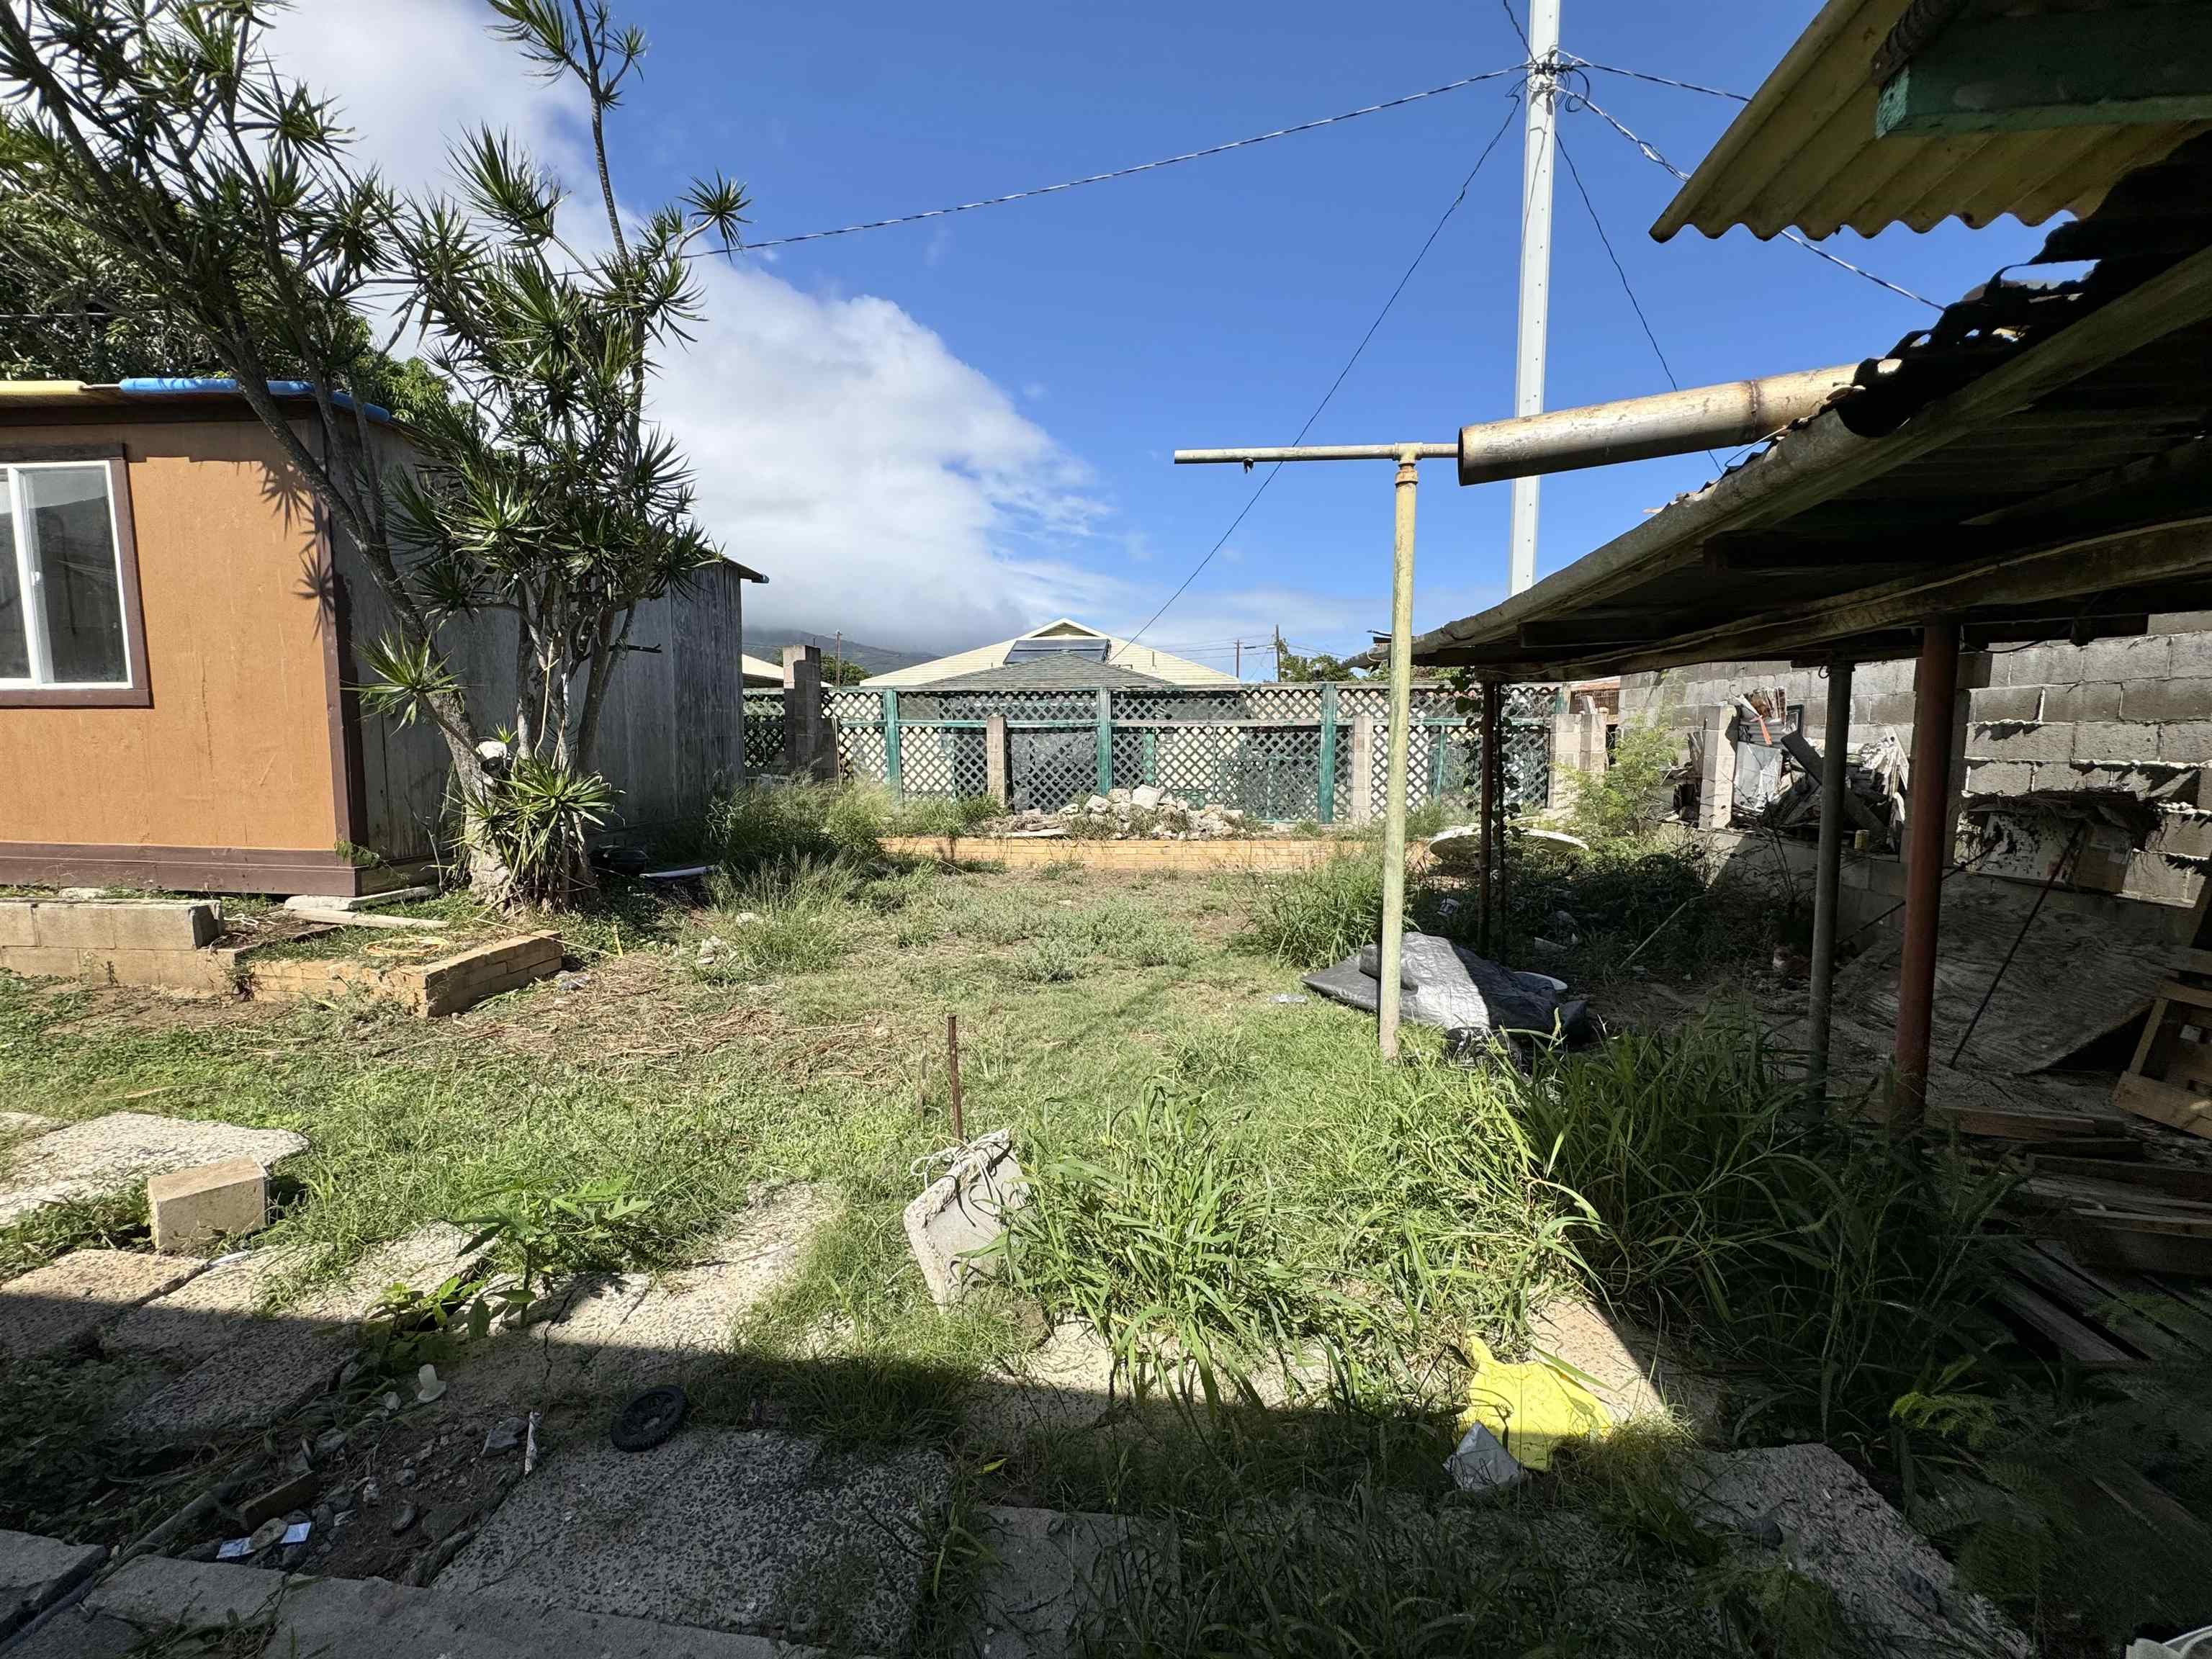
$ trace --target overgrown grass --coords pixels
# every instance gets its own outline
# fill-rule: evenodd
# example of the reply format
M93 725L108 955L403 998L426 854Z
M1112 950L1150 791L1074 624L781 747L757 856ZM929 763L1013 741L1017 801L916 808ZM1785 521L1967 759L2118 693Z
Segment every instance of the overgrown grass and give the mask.
M29 1273L74 1250L150 1249L150 1219L143 1186L87 1199L71 1199L37 1208L0 1230L0 1282Z
M1722 1017L1672 1031L1627 1031L1590 1056L1547 1060L1529 1077L1500 1073L1533 1142L1547 1148L1546 1171L1588 1205L1598 1223L1583 1252L1598 1285L1617 1300L1659 1321L1691 1323L1709 1351L1748 1374L1735 1431L1762 1438L1806 1433L1871 1458L1889 1441L1893 1404L1955 1360L1974 1355L1996 1333L1978 1304L1990 1269L1982 1229L2005 1182L1803 1106L1800 1085L1778 1072L1756 1027Z

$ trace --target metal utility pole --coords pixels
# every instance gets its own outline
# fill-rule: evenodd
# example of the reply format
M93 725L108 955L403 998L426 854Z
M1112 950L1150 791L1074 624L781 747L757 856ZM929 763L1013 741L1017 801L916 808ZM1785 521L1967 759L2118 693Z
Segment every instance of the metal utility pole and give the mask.
M1543 410L1547 329L1561 0L1530 0L1528 47L1531 58L1526 84L1524 179L1514 414L1522 418ZM1519 594L1534 580L1540 483L1531 475L1513 481L1509 535L1509 592Z
M1235 656L1234 677L1241 683L1242 678L1242 655L1243 641L1239 639L1234 642Z

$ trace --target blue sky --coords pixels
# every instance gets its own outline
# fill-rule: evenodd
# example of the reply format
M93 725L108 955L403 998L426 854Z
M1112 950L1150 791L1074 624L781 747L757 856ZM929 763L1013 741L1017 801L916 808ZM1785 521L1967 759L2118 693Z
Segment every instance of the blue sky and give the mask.
M1174 447L1289 441L1508 112L1503 82L1210 160L1048 198L777 251L714 278L714 325L671 374L658 409L700 463L702 511L734 553L773 578L748 601L760 620L924 649L969 645L1066 611L1122 632L1142 622L1223 532L1251 485L1233 470L1172 468ZM954 9L620 0L653 43L645 76L613 129L623 201L644 208L714 167L748 181L757 237L805 232L1053 182L1331 113L1517 61L1522 51L1500 6L1396 13L1289 1L1271 9L970 3ZM1647 236L1672 181L1586 112L1561 131L1682 384L1806 368L1878 353L1935 314L1780 242ZM1522 146L1518 118L1312 435L1312 441L1446 440L1462 422L1510 414ZM1229 641L1281 629L1301 648L1350 649L1387 620L1390 492L1386 466L1290 469L1147 640L1226 665ZM474 0L392 0L449 35L450 52L397 55L312 0L313 35L287 26L297 67L335 87L362 125L364 146L402 177L427 167L423 139L480 113L518 128L566 174L577 164L574 106L522 78L480 41ZM1812 3L1694 7L1566 0L1563 45L1583 58L1751 92L1804 25ZM1548 405L1663 390L1664 379L1563 165L1559 178ZM1421 495L1417 623L1425 628L1503 597L1507 486L1459 489L1446 463L1428 464ZM1539 572L1558 568L1711 472L1697 456L1566 476L1545 483ZM2041 234L2010 223L1833 240L1837 252L1941 301L2032 252ZM1685 168L1695 166L1736 106L1694 94L1595 74L1591 94Z

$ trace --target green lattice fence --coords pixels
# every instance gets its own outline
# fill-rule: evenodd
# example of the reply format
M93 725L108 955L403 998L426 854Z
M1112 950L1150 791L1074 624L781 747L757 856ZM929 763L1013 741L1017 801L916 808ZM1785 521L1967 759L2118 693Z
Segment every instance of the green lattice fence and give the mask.
M1381 814L1387 793L1388 690L1382 685L1303 684L1197 689L935 692L837 689L826 693L843 776L878 780L902 797L975 795L987 792L989 720L1006 720L1010 803L1018 809L1056 810L1103 788L1151 784L1195 805L1230 807L1273 821L1359 822ZM1447 685L1416 687L1409 743L1408 805L1466 798L1479 775L1477 730ZM1540 806L1547 793L1553 687L1509 687L1504 728L1508 804Z
M744 693L744 759L748 773L774 772L781 770L785 729L784 694L780 688Z

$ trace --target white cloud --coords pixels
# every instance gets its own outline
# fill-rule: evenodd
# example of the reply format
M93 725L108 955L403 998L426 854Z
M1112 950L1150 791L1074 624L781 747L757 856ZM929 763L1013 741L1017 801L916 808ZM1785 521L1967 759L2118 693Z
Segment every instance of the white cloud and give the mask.
M690 349L667 357L653 412L673 431L696 470L701 517L732 554L772 578L747 593L749 619L845 634L873 643L945 649L1009 634L1057 613L1137 611L1125 583L1073 561L1108 512L1091 495L1085 468L1015 408L1016 400L895 303L876 296L809 294L750 262L706 270L708 319ZM279 22L272 43L286 70L337 97L359 136L358 152L404 189L443 186L447 148L468 125L509 130L574 186L589 180L581 100L533 76L514 49L485 33L486 11L471 0L382 0L374 8L313 0Z

